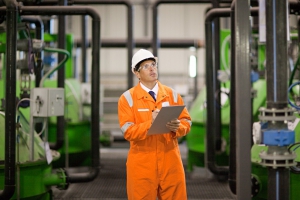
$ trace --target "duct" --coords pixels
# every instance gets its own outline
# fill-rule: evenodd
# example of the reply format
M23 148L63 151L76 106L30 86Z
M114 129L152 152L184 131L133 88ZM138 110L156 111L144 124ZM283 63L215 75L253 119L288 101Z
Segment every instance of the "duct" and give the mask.
M3 10L3 12L6 11L6 28L7 32L6 47L6 82L5 99L6 97L5 106L6 113L5 122L5 155L4 168L5 177L4 190L1 191L0 195L0 199L9 199L13 196L16 186L16 181L15 183L16 175L16 112L16 61L17 39L17 19L18 13L17 2L14 0L5 1L6 6Z
M207 143L206 147L207 159L207 165L211 172L218 175L228 175L228 168L224 167L216 166L215 161L215 138L217 131L217 118L220 113L219 109L219 105L215 98L215 94L217 90L217 68L216 63L214 63L216 54L215 56L214 52L213 47L215 47L215 43L214 38L215 39L214 19L217 17L230 17L230 8L212 8L206 15L205 21L206 59L206 86L207 106L206 139Z
M100 82L100 68L99 70L100 62L100 35L99 37L100 29L100 17L96 10L92 8L83 6L74 6L70 7L62 6L49 6L37 7L25 6L20 8L22 15L89 15L92 19L92 39L93 43L92 52L92 69L91 92L92 96L91 117L91 148L92 157L91 155L92 165L90 170L86 175L77 174L73 174L69 173L68 179L70 183L79 182L86 182L91 180L95 178L99 171L99 161L100 157L99 152L99 134L100 130L99 123L100 119L99 114L99 106L100 98L99 94L100 88L99 84Z

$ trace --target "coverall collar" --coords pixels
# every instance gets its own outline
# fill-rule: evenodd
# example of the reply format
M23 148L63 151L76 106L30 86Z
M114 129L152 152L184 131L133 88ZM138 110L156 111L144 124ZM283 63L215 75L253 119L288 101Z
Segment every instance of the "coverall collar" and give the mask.
M156 102L159 102L160 101L167 96L169 96L168 94L162 86L160 82L158 80L157 83L155 87L158 87L157 93L156 95L157 99L156 97ZM137 90L136 89L138 99L140 99L144 97L146 95L148 95L148 92L142 88L141 84L137 84L136 88Z
M153 91L155 94L157 98L158 90L158 83L156 83L154 87L151 89L153 90L151 90L144 85L142 84L144 83L140 82L141 87L148 93L149 91Z

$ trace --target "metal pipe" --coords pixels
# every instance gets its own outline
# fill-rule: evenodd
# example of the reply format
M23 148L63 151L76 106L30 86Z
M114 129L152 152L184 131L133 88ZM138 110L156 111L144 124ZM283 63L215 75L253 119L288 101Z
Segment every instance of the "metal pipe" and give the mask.
M82 72L81 81L84 83L88 82L88 78L87 61L87 52L88 42L87 38L88 32L87 33L88 29L87 25L88 21L88 20L87 16L82 16L81 21L82 28L81 45L81 57L82 67L81 65Z
M207 146L206 144L207 161L207 165L211 172L218 175L228 175L228 168L226 167L216 166L215 159L215 136L217 131L216 126L217 121L216 121L219 105L216 101L215 96L217 89L217 70L216 65L214 62L215 57L213 49L215 45L214 36L215 32L214 25L216 17L230 17L230 8L214 8L207 12L205 19L205 23L206 59L206 85L207 107L206 138Z
M56 150L60 149L63 146L65 138L64 139L65 129L65 123L64 116L57 116L56 125L56 139L55 143L51 142L52 143L49 143L51 149ZM65 32L66 22L66 16L60 15L58 17L58 48L63 49L65 49L66 45L65 38L66 30ZM62 88L64 88L65 78L65 67L61 67L57 72L57 87ZM62 54L58 54L58 62L60 62L64 59L64 55ZM66 0L59 0L59 5L63 6L66 5Z
M33 7L29 6L25 6L20 8L20 10L22 15L89 15L92 19L92 42L92 68L93 74L92 72L91 89L92 93L91 120L91 139L92 165L90 171L83 175L81 174L70 174L68 180L70 183L85 182L93 180L98 174L99 170L100 159L99 150L99 134L100 130L99 123L100 119L99 112L100 106L99 108L100 96L99 97L100 89L100 67L100 36L99 37L100 30L100 17L97 11L91 7L81 6L74 6L70 7L64 6L37 6Z
M161 4L184 4L203 3L212 3L212 1L210 0L158 0L153 3L152 18L153 16L153 31L152 38L153 36L152 47L152 51L154 55L158 56L158 48L162 47L161 46L161 43L159 39L158 38L158 6ZM231 1L225 1L220 0L219 2L226 3L231 3Z
M266 45L266 68L268 76L267 77L267 108L283 109L287 107L287 76L287 1L266 0L266 21L270 22L266 24L266 32L267 36Z
M16 180L16 62L17 40L17 32L18 3L14 0L5 0L6 8L2 10L6 12L6 28L7 32L6 47L6 73L5 108L6 112L5 123L5 154L4 169L5 177L4 190L0 191L0 199L10 199L13 195L15 191L16 185L15 178Z
M152 44L152 51L154 55L158 56L158 48L161 48L161 42L158 38L158 6L161 4L179 4L198 3L211 3L211 0L210 1L202 0L158 0L154 2L152 10L153 25ZM197 91L197 87L198 87L195 83L194 85L194 90ZM217 0L215 2L215 4L217 4ZM197 83L197 81L194 82ZM195 78L197 78L196 76Z
M236 114L235 116L236 110L236 95L235 88L234 88L236 84L235 81L235 75L236 77L235 70L235 48L230 48L230 60L231 64L230 77L231 77L230 82L231 87L230 92L230 123L229 127L230 133L230 145L229 170L229 174L228 178L229 184L230 189L233 194L236 194ZM231 47L234 47L235 43L235 0L233 0L232 4L231 5L231 15L230 13L231 19Z
M250 17L250 1L238 1L234 2L236 7L235 14L235 31L236 35L234 48L236 48L235 64L236 64L235 70L236 110L236 149L237 189L236 187L237 195L237 199L250 200L251 198L251 144L252 126L251 121L252 117L251 102L251 77L250 54Z
M231 79L230 81L231 85L230 94L230 148L229 169L229 186L233 194L236 194L236 175L237 171L236 166L237 162L236 161L236 146L237 148L236 137L236 114L237 110L236 105L236 79L236 62L235 64L236 58L236 53L235 48L231 48L230 51L231 51L230 56L231 54L231 66L230 75ZM235 45L236 32L235 27L235 0L234 0L231 5L231 46L234 47ZM252 16L257 16L258 14L258 7L254 7L250 9L251 15Z
M161 42L161 48L187 48L191 47L200 48L204 48L204 42L203 40L191 39L162 39ZM126 47L127 40L125 39L102 39L101 42L102 46L100 47L105 48L121 48ZM150 48L151 46L151 39L136 39L134 43L135 43L136 47L143 48ZM81 48L83 47L82 44L81 40L75 40L74 43L76 47ZM87 46L87 48L91 46L91 42L89 41L88 40L86 48Z
M135 46L133 38L133 31L134 27L133 18L133 6L131 2L127 0L73 0L73 3L76 4L102 4L109 5L107 4L120 5L125 5L127 8L127 46L128 52L127 56L128 58L127 63L128 61L127 72L127 87L130 88L133 86L133 78L134 78L133 74L131 70L131 61L133 54L133 50Z
M287 76L287 64L288 66L287 57L287 1L277 0L266 0L266 21L269 23L266 23L266 52L267 96L267 108L272 109L284 109L288 107L287 96L288 85ZM288 169L278 168L274 169L270 167L268 169L269 174L268 179L268 199L289 199L290 194L289 189L290 181ZM271 120L268 124L268 129L287 129L287 124L283 122L272 123ZM271 146L268 148L268 154L279 153L276 149L272 153L271 149L276 148Z

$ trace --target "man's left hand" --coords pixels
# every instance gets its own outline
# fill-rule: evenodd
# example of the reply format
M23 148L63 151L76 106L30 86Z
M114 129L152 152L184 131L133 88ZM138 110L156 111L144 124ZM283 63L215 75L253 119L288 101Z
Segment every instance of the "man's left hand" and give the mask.
M175 132L176 132L180 125L180 119L179 121L176 117L176 119L174 119L167 123L166 126L170 131Z

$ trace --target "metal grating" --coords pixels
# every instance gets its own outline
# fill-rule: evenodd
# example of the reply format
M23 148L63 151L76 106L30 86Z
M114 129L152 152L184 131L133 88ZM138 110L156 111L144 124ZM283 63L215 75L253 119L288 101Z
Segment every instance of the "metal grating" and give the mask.
M53 187L53 200L111 200L126 200L126 161L124 158L120 159L110 159L106 158L101 160L101 167L99 175L94 181L86 183L71 184L67 190L59 190ZM229 191L229 187L227 182L221 182L217 181L214 177L210 178L190 178L187 175L187 184L188 200L214 200L235 199L235 196Z

